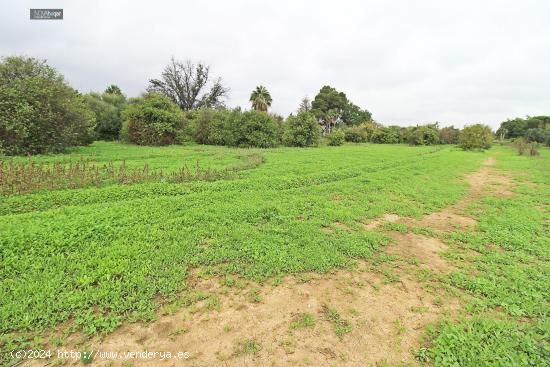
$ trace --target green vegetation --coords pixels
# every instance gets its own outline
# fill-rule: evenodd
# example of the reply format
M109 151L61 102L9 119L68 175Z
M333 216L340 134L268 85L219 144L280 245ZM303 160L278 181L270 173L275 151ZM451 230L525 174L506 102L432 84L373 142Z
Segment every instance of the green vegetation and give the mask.
M159 306L158 296L169 301L181 292L187 292L185 283L188 269L197 267L208 268L212 274L241 276L258 280L283 274L313 271L320 272L351 265L356 258L368 259L389 241L386 237L374 232L341 230L333 225L338 221L355 227L357 221L377 217L390 212L405 216L417 216L448 205L464 193L465 185L457 179L480 165L483 155L430 147L383 146L373 147L359 145L305 150L284 148L263 151L265 162L253 170L240 171L231 179L208 182L173 183L161 182L52 191L4 197L0 203L0 252L4 265L0 270L0 323L5 340L15 341L13 332L24 333L19 342L71 318L77 327L90 333L113 329L125 319L150 319ZM204 166L219 167L219 158L226 166L238 162L240 156L250 151L205 146L148 148L107 143L96 143L92 146L72 151L72 157L91 158L99 162L126 158L128 166L138 166L145 162L167 169L177 169L187 158L200 160ZM67 161L71 156L37 156L35 160L44 162ZM333 233L322 232L323 227L334 227ZM446 170L450 163L455 169Z
M472 214L478 216L479 224L474 230L453 232L446 240L452 247L450 258L464 258L461 254L473 250L480 256L475 256L469 261L455 261L459 269L448 276L446 283L467 293L470 300L466 310L474 317L457 322L446 322L431 332L432 343L430 354L435 366L456 366L504 365L539 366L548 365L550 353L550 302L548 285L550 281L550 228L547 223L550 210L550 153L545 151L544 160L514 156L510 150L499 151L497 168L517 174L521 180L513 198L487 197Z
M359 259L376 263L389 239L380 231L363 231L360 222L389 213L415 218L453 204L465 194L467 186L462 177L476 170L488 156L497 156L495 169L514 174L518 181L512 197L489 197L468 210L480 220L476 228L457 230L441 237L451 248L446 255L457 268L446 277L437 277L426 268L416 275L419 282L441 285L464 295L467 303L463 318L443 321L428 332L428 342L415 352L417 360L438 366L517 365L545 365L550 349L549 311L550 235L548 224L550 177L549 150L542 149L540 158L519 156L507 147L494 147L488 152L470 152L445 146L424 146L348 144L336 148L324 146L313 149L275 148L256 150L201 145L148 147L98 141L90 146L74 148L64 155L39 155L32 158L37 166L66 167L78 161L141 172L147 164L151 172L163 170L165 176L125 183L107 179L96 185L39 187L31 193L3 195L0 202L0 334L0 351L40 344L43 333L64 323L70 329L92 334L112 331L125 320L152 320L159 309L169 312L173 307L204 302L200 310L222 310L219 295L199 294L186 283L192 268L221 279L224 286L238 288L242 280L276 280L287 274L325 273L337 268L353 267ZM337 310L325 306L324 316L341 340L354 328ZM230 175L208 180L198 176L185 182L165 179L178 171L186 165L191 173L232 171ZM315 320L311 314L300 314L289 324L291 329L314 327ZM416 231L432 237L438 233L389 222L379 228L401 232ZM258 353L262 347L252 338L240 344L237 353ZM392 268L379 268L386 284L400 280L399 274ZM243 290L250 303L264 302L258 287ZM2 158L2 164L19 164L28 169L26 157ZM81 174L63 176L63 182L80 182ZM250 111L249 115L273 119L265 112Z
M91 110L94 112L96 120L95 134L97 140L118 140L122 124L122 112L126 105L126 98L117 86L112 85L107 88L105 92L101 94L97 93L90 93L84 96Z
M271 105L272 101L272 98L266 87L262 86L258 86L251 94L249 101L250 101L254 110L266 112Z
M43 61L31 58L14 56L4 58L0 63L0 154L14 155L33 154L51 152L60 152L70 146L85 145L91 143L94 139L94 130L95 122L94 115L81 95L64 81L63 76Z
M315 319L312 314L306 313L302 313L297 315L293 321L291 322L290 327L292 329L298 329L312 327L315 325Z
M493 140L493 134L491 130L488 126L480 124L473 125L464 127L460 132L459 137L459 141L458 145L462 148L466 150L478 150L489 149Z
M353 329L351 322L342 318L337 310L324 306L323 312L326 319L333 324L334 331L337 336L341 339L345 336L343 335L350 333Z
M176 138L177 132L183 128L183 112L169 98L161 94L155 93L148 93L142 97L131 100L127 108L124 109L123 114L124 123L120 137L129 142L140 145L169 145L174 143Z

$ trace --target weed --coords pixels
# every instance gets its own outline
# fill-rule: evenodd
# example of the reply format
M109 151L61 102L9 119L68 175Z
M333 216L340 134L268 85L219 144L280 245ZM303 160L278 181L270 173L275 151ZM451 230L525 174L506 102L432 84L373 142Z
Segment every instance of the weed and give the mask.
M341 339L343 339L344 335L352 331L353 327L350 321L342 319L340 315L337 310L330 308L326 306L323 306L323 312L326 319L330 321L333 325L334 330L336 335Z
M312 327L315 325L315 319L312 314L306 313L302 313L297 315L291 323L290 326L291 329L296 329Z

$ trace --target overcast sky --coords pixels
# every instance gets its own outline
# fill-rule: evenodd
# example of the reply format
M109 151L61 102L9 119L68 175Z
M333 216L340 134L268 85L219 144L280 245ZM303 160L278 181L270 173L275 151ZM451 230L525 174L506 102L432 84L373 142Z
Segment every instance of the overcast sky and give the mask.
M249 107L248 98L252 89L259 84L266 85L273 98L272 110L285 116L294 111L304 96L314 97L322 86L328 84L346 93L351 101L371 111L376 120L385 124L403 125L439 121L445 125L483 122L495 127L505 118L550 113L550 1L503 1L420 1L284 0L262 1L220 0L196 1L82 0L3 0L0 15L0 55L22 54L45 59L64 74L69 83L82 92L101 91L109 84L116 83L128 96L137 96L145 89L148 79L158 77L170 58L199 60L209 64L214 75L220 76L231 90L227 105ZM64 8L64 21L29 20L29 8Z

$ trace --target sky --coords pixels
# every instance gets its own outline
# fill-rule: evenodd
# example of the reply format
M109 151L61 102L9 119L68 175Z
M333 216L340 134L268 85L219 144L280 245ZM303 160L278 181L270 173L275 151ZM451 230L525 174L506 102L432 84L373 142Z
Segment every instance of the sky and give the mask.
M285 116L295 111L303 97L313 98L323 85L330 85L346 93L349 100L370 111L378 122L405 126L439 121L443 125L461 126L481 122L496 128L504 119L550 113L550 0L425 1L421 0L356 1L292 0L257 1L239 0L180 1L101 0L1 0L0 25L0 56L23 55L44 59L62 73L70 84L81 92L102 91L109 84L118 84L128 96L137 96L145 90L149 79L158 78L171 57L182 60L202 61L210 66L212 75L223 79L225 85L231 89L226 105L248 107L250 92L258 85L266 85L273 99L271 111ZM29 20L30 8L64 8L64 19L59 21Z

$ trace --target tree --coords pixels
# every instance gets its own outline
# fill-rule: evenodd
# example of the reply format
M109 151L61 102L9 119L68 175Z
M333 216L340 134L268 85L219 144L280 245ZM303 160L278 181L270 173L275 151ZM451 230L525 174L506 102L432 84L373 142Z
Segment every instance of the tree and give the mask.
M524 136L528 128L526 120L521 118L516 118L512 120L509 119L501 123L500 127L497 131L497 135L502 139L507 138L514 138Z
M399 127L377 127L372 133L371 138L371 142L375 143L386 144L396 144L400 143L400 131Z
M272 98L266 87L261 85L256 87L256 89L251 93L249 101L252 103L252 109L259 111L266 112L271 105L272 101Z
M166 96L158 93L147 93L142 97L131 100L130 103L123 112L124 124L122 136L129 142L141 145L165 145L174 143L177 133L183 126L183 114L179 107L175 104Z
M346 95L342 92L338 92L335 88L328 86L323 86L312 102L312 111L316 117L324 127L323 133L326 134L331 132L333 127L340 121L343 113L348 103Z
M267 113L255 110L247 111L243 113L237 110L232 115L227 124L227 144L231 146L235 146L248 148L249 147L270 148L279 145L279 127L275 119Z
M192 109L204 108L213 108L223 106L223 101L227 96L230 90L223 86L221 78L217 78L209 86L210 74L210 67L200 62L195 64L190 61L182 62L176 61L173 57L170 64L166 67L161 75L161 79L150 79L147 91L150 92L162 93L168 97L184 111Z
M440 129L439 134L439 139L441 144L457 144L458 142L458 138L460 130L451 125L451 126Z
M372 119L372 115L367 109L363 110L358 106L350 102L348 102L342 114L342 120L346 125L355 126L364 123L370 122Z
M106 88L104 92L104 93L109 94L122 95L122 91L121 90L117 85L112 84Z
M478 124L469 126L465 126L461 131L459 135L459 146L466 150L473 150L477 149L481 150L490 149L493 138L493 134L489 126Z
M303 98L300 104L298 109L298 113L303 112L310 112L312 108L310 99L307 96Z
M316 146L319 142L321 130L319 125L314 115L310 112L302 111L295 116L291 115L287 120L284 135L284 141L286 145L291 146L303 147L310 146Z
M117 140L122 126L122 111L126 105L126 98L122 93L114 92L108 93L106 92L102 94L94 93L90 93L84 96L89 106L95 115L96 121L95 134L96 132L96 139L103 140Z
M439 133L436 125L428 125L416 127L408 137L407 142L411 145L433 145L439 143Z
M526 140L529 142L544 143L542 144L550 145L550 131L545 129L539 128L531 128L533 129L528 129L525 135Z
M65 82L63 76L53 68L47 65L45 61L32 58L14 56L5 58L0 61L0 152L10 155L60 152L70 146L90 144L93 140L95 121L93 113L89 108L83 96Z

